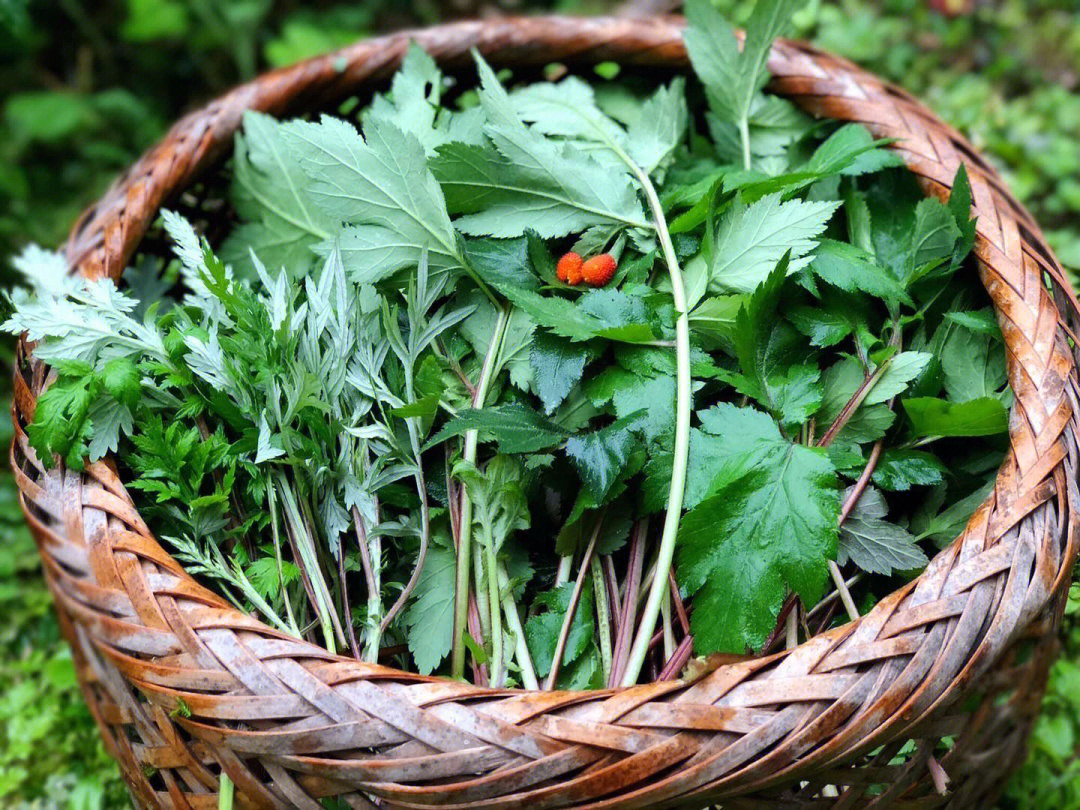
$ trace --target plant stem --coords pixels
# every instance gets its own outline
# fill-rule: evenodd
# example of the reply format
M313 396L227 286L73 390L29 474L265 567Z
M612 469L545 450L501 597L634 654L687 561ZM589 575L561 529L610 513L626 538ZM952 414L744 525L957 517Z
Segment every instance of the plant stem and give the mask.
M740 138L742 143L743 163L744 168L747 172L751 169L752 163L748 117L744 116L739 119L739 126Z
M557 587L569 581L573 558L571 554L560 558L559 564L556 573L554 586Z
M336 653L336 647L333 628L330 617L333 610L328 589L317 561L313 539L308 532L295 493L282 472L277 474L277 485L282 499L285 524L294 548L308 592L309 598L322 630L326 647L332 653Z
M669 272L674 306L678 316L676 323L676 412L672 475L666 514L657 559L657 572L653 579L622 684L631 685L637 681L647 652L649 640L656 623L663 597L668 587L667 578L673 560L685 489L688 463L691 410L691 385L689 324L686 299L682 276L660 201L651 180L641 169L635 166L635 170L653 214L657 234Z
M404 607L408 599L415 590L425 563L430 541L430 512L425 479L422 465L418 431L416 427L414 418L409 418L408 423L411 442L416 466L415 481L420 504L421 524L420 546L415 566L408 582L380 623L379 630L381 635ZM409 394L411 402L414 393L410 390Z
M673 654L664 666L657 678L658 681L664 681L671 680L678 676L689 659L692 651L693 640L691 636L685 636Z
M234 784L230 778L226 773L222 772L219 778L219 789L218 806L219 810L232 810L234 803L234 799L235 789Z
M786 631L785 648L789 650L793 649L798 646L798 616L799 604L797 600L788 615L786 621Z
M579 603L586 575L589 570L599 533L603 523L603 512L599 517L588 546L585 552L564 617L553 656L550 670L544 685L544 689L549 691L555 688L561 664L577 607Z
M677 584L674 571L669 571L669 582L671 593L671 597L684 635L690 635L690 627L689 618Z
M644 518L635 525L631 538L625 586L613 654L612 672L607 684L611 687L618 684L625 670L637 609L638 597L644 560L644 548L645 538L648 532L648 519Z
M591 562L591 570L594 589L594 599L596 607L596 616L599 635L602 671L605 684L610 677L612 662L611 611L609 600L608 588L604 575L603 566L599 558L594 556Z
M868 375L839 413L832 424L818 442L816 447L823 448L828 447L855 413L883 375L892 359L891 357L881 364L872 374Z
M490 532L485 528L483 541L486 564L486 577L488 589L488 599L491 616L491 638L492 652L490 684L497 689L503 685L505 673L505 659L503 648L502 618L499 611L501 605L497 553Z
M351 511L354 523L354 530L357 538L362 568L368 592L367 616L378 615L381 598L379 585L376 579L371 557L371 547L364 521L357 507L353 506ZM365 641L362 661L375 662L370 657L372 646L370 638ZM368 620L368 633L370 636L372 625Z
M508 628L515 635L515 658L521 671L522 682L526 689L539 690L539 684L535 670L528 647L517 606L511 594L509 577L503 565L499 562L498 569L500 590L502 594L502 607L505 614Z
M267 486L268 500L268 510L269 514L276 561L279 578L279 585L288 621L290 632L298 638L302 637L293 612L283 572L283 560L281 552L281 543L277 517L276 499L273 486Z
M674 654L675 650L674 632L671 618L672 608L670 590L666 590L661 605L661 613L663 640L663 654L664 660L668 659Z
M838 525L842 525L850 515L866 488L883 450L883 440L878 440L874 445L867 463L859 478L853 486L841 510L838 521ZM830 559L829 564L830 575L834 582L845 610L852 621L859 618L860 614L848 589L838 565Z
M469 565L471 557L472 504L467 493L467 487L463 486L460 513L460 539L458 544L454 610L454 632L451 661L451 676L459 679L464 677L465 657L464 636L467 618L469 595ZM486 398L510 313L509 306L499 306L496 321L485 357L472 403L474 408L482 407ZM464 439L463 460L475 465L478 441L477 430L466 432Z
M474 546L472 555L474 595L477 603L481 634L474 640L480 643L490 636L492 622L491 607L489 603L487 587L485 588L483 549Z

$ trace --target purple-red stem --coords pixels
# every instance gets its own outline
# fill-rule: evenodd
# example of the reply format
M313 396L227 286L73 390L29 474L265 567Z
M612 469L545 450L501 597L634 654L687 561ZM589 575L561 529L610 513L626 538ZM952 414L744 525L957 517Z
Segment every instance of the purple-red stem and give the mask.
M672 656L661 671L657 680L662 681L670 680L674 678L682 671L690 657L692 650L693 641L692 636L688 635L684 637Z
M648 519L643 519L635 524L631 537L627 577L613 656L613 663L608 685L613 687L620 682L626 668L636 612L644 559L644 541L648 528Z

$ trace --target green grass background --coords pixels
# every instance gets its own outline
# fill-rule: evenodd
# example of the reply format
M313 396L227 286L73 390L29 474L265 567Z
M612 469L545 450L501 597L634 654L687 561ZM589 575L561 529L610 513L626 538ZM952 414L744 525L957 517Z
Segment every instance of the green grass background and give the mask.
M28 241L57 246L74 217L178 115L242 79L378 32L459 16L524 11L604 12L619 4L611 0L357 0L353 2L273 0L0 0L0 285L10 284L9 255ZM1064 263L1075 271L1080 263L1080 1L864 0L811 0L797 18L798 33L897 82L928 102L945 120L961 128L1002 170L1011 186L1035 214ZM23 525L6 463L0 476L0 687L0 808L124 808L128 802L115 765L105 756L75 683L69 653L59 637L31 539ZM1002 807L1065 810L1080 806L1080 626L1071 607L1063 638L1065 651L1056 666L1027 764L1010 783ZM738 21L753 0L717 0ZM4 345L0 398L7 399L11 349ZM6 418L0 421L0 439L11 441Z

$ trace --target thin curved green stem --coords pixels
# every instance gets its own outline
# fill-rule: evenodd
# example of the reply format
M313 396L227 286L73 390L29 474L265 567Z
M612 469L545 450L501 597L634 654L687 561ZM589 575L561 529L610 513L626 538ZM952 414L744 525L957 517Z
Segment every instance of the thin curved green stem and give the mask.
M632 165L641 184L655 221L656 231L669 272L673 301L678 317L676 325L676 413L672 475L666 514L657 557L656 569L621 684L628 686L637 682L668 586L668 575L671 569L684 498L688 464L691 409L691 385L689 323L685 291L682 275L660 201L651 180L638 166Z

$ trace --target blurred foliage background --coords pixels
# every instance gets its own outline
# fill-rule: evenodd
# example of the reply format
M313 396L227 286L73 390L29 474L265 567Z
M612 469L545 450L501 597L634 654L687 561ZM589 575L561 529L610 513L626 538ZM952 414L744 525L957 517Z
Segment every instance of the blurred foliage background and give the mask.
M0 285L11 283L9 256L28 241L57 246L76 215L180 114L260 70L291 63L375 33L465 16L551 11L587 14L671 9L677 2L641 0L315 0L0 0ZM798 33L905 86L964 132L1000 167L1010 184L1040 222L1065 265L1076 271L1080 264L1080 0L810 0L797 19ZM128 806L117 769L105 755L79 694L67 649L61 641L5 464L0 475L0 678L0 807L93 810ZM1028 763L1012 781L1001 807L1066 810L1080 805L1080 591L1068 610L1062 659L1056 664ZM715 0L738 21L754 0ZM0 397L7 398L11 351L4 346ZM10 425L2 419L0 439L10 442Z

